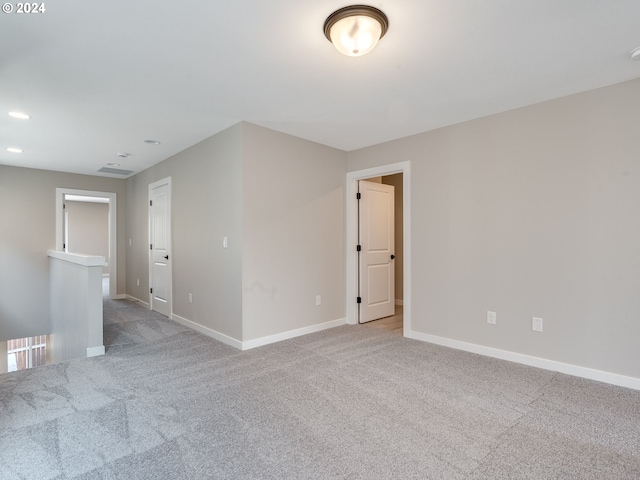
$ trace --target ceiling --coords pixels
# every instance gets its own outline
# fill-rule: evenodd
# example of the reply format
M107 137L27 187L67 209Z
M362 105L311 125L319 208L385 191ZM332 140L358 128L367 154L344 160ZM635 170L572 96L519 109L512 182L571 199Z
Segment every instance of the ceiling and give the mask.
M138 172L240 121L250 122L347 151L534 103L640 77L640 62L630 60L629 51L640 45L640 2L636 0L402 0L370 3L386 12L390 23L388 32L371 54L355 58L341 56L324 37L322 27L327 15L348 4L342 0L307 1L293 0L184 0L177 2L150 0L46 1L44 14L0 14L0 164L108 176L97 171L110 163L120 163L119 168ZM31 114L31 120L17 120L6 114L13 109ZM6 152L7 147L22 148L22 154ZM143 143L149 139L161 141L160 146ZM118 152L131 154L127 159L115 156Z

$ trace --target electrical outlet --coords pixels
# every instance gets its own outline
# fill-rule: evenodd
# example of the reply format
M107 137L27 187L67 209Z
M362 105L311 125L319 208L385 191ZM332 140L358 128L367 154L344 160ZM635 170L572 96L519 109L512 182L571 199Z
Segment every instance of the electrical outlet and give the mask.
M188 300L191 305L193 302L193 298L192 293L189 293L188 296Z
M132 244L132 239L129 239L129 246L133 245Z
M140 286L140 281L141 280L137 279L137 286Z
M538 332L542 332L543 330L543 319L538 317L532 317L532 330Z
M228 248L228 237L226 236L224 237L223 238L223 248Z
M487 311L487 323L490 324L495 325L497 319L496 312L491 311Z
M322 305L321 304L321 295L316 295L316 306Z

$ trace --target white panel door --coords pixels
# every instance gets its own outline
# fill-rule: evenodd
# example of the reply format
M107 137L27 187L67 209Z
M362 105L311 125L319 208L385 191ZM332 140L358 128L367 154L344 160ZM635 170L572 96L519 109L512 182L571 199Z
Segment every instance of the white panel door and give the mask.
M171 240L171 189L170 178L149 185L149 232L150 254L150 308L166 316L171 318L172 305Z
M359 202L359 241L361 250L359 254L359 258L360 322L366 322L393 315L395 311L394 236L394 186L364 181L359 181L359 191L361 196Z

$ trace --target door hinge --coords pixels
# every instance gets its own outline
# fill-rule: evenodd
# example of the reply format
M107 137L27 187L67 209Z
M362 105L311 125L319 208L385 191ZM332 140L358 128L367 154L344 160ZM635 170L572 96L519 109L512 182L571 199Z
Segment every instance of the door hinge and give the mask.
M63 243L63 250L66 249L66 245L67 244Z
M152 295L153 291L153 288L150 288L150 292Z
M63 204L63 209L66 209L66 204Z
M152 244L150 244L150 250L152 250Z
M361 199L361 194L359 191L356 195L356 199L359 200Z
M152 200L150 200L149 204L150 202L150 206L152 206Z
M362 248L361 245L357 245L356 249L358 251L356 252L361 252Z
M362 301L361 297L357 297L357 304L361 304L362 302Z

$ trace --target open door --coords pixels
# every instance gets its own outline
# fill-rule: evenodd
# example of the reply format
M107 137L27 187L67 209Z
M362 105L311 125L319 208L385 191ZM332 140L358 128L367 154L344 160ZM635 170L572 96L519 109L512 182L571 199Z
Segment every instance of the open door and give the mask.
M359 322L362 323L393 315L395 311L394 234L394 186L360 180L359 185L359 301Z
M171 185L170 178L149 185L149 231L150 257L149 261L150 271L149 284L150 288L150 308L170 318L172 310L171 226Z

